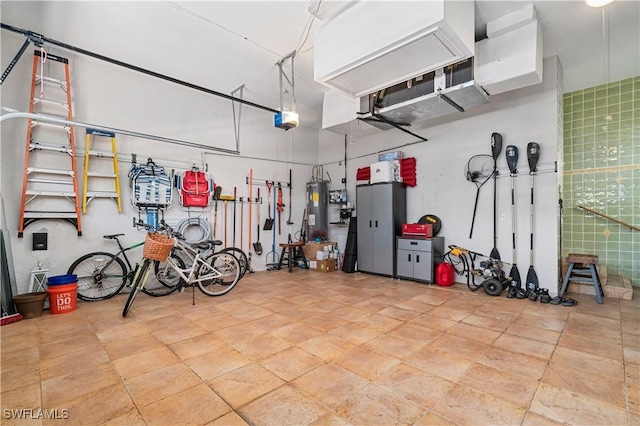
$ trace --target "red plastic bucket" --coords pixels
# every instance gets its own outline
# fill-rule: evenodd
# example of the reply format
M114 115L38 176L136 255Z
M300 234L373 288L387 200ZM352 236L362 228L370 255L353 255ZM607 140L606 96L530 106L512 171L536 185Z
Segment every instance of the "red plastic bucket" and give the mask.
M449 286L455 284L455 271L452 265L448 263L444 262L438 265L436 269L436 284L442 286Z
M77 307L77 282L68 284L49 286L47 291L49 295L50 307L50 314L61 314L74 311Z

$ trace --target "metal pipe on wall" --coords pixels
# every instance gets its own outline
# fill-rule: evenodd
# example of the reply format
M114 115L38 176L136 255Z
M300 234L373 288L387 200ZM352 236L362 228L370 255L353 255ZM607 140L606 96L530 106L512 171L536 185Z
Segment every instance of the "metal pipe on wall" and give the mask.
M9 113L0 115L0 122L13 118L29 118L51 123L76 126L87 128L92 128L107 132L113 132L117 134L152 140L179 145L229 154L239 154L239 151L222 148L213 147L198 143L148 134L92 124L70 120L58 117L41 114L22 112L6 107L0 107L4 111Z

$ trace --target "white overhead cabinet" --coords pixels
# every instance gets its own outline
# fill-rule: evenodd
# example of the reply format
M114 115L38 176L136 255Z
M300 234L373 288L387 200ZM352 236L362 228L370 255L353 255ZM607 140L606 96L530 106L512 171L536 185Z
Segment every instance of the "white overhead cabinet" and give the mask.
M474 1L431 0L427 1L368 1L358 2L339 13L316 31L314 41L314 77L317 82L336 88L354 97L360 97L456 62L474 55Z
M404 184L397 182L366 185L360 185L356 187L357 225L357 258L359 271L396 277L396 236L401 234L402 224L406 222L406 189Z

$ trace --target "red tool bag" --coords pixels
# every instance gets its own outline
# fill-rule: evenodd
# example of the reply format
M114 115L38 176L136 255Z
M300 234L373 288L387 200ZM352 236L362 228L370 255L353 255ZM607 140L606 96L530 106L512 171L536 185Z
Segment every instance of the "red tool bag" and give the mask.
M205 208L209 206L210 198L210 183L209 179L205 173L196 169L193 169L185 172L182 178L181 183L180 199L182 207L200 207Z

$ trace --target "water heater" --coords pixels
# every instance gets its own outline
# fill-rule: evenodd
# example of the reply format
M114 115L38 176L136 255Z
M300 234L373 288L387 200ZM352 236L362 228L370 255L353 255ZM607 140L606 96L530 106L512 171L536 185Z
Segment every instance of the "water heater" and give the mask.
M313 240L316 234L322 232L325 239L328 238L328 183L323 181L317 181L315 182L308 182L306 186L306 206L308 215L307 222L307 238L309 241Z

